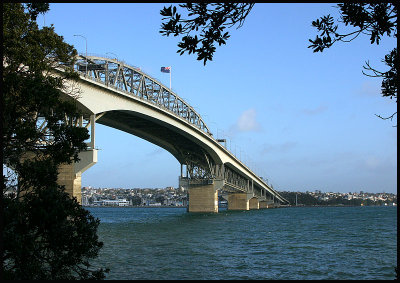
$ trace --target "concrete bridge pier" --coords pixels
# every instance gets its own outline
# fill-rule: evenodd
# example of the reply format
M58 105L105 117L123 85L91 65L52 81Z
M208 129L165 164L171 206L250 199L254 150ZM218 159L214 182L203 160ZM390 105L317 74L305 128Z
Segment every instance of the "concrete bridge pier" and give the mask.
M82 203L81 190L81 177L82 173L92 166L97 162L97 149L93 149L85 151L79 153L80 162L76 163L66 164L59 166L59 173L57 181L59 185L65 185L65 191L72 197L76 197L77 201L81 204Z
M92 149L86 151L80 152L78 156L79 156L80 160L78 163L64 164L58 167L58 177L57 181L58 185L65 185L65 191L72 197L76 197L78 202L81 204L82 203L81 190L81 177L82 173L92 166L97 162L97 149ZM31 152L26 152L22 158L22 160L34 158L35 154ZM25 192L21 193L24 194Z
M264 200L259 202L259 207L260 209L264 209L268 208L268 201Z
M222 188L223 184L223 180L208 179L195 180L187 178L180 177L179 182L180 186L188 190L189 201L188 208L188 212L207 212L218 213L218 190Z
M218 190L216 189L214 184L210 184L212 185L194 186L189 187L188 191L189 197L189 201L188 212L211 212L218 213Z
M250 199L249 202L249 209L258 209L260 208L259 203L259 199L258 201L257 197L254 197Z
M265 200L260 202L260 208L273 208L277 207L277 203L276 205L272 199L267 199Z
M250 205L249 200L253 198L253 193L230 193L228 196L228 210L248 210L250 209Z

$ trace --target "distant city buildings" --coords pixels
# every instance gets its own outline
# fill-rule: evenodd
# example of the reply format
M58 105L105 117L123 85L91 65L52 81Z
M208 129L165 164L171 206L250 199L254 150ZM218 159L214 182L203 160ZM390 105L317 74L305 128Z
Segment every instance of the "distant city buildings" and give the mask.
M176 189L172 187L167 187L163 189L150 189L146 188L144 189L136 188L132 189L116 188L102 188L82 187L82 205L85 206L159 206L187 206L187 193L182 189Z
M177 188L171 187L151 189L152 188L136 188L132 189L118 188L102 188L82 187L82 206L111 206L115 207L132 206L158 207L162 206L179 207L186 207L188 203L187 191L182 188ZM353 192L345 193L323 192L320 189L313 192L291 192L283 191L279 193L290 202L291 205L307 205L353 205L357 206L368 205L376 205L393 206L397 205L397 195L390 193L369 193L362 191L359 193Z
M292 192L284 191L279 193L285 198L293 205L296 203L295 199L297 199L297 205L346 205L357 206L372 205L395 206L397 205L397 195L392 193L368 193L360 190L360 193L354 192L343 193L335 192L321 192L320 190L316 190L313 192Z

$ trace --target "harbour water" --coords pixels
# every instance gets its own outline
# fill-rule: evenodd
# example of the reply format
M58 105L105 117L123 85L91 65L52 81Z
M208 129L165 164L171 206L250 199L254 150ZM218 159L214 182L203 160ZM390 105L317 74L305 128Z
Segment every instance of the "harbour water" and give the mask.
M145 208L123 207L119 208L87 207L89 211L101 221L98 231L99 238L104 244L99 256L91 264L111 268L105 279L132 279L136 280L165 279L265 279L316 280L320 279L359 280L394 279L397 262L397 207L296 207L243 211L229 211L222 209L216 214L196 214L186 212L186 208Z

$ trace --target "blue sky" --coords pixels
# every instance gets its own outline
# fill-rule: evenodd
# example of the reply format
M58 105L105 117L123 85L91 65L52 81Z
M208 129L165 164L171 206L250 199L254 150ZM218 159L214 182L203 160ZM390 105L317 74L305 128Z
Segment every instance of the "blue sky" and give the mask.
M366 60L378 69L384 68L380 60L397 44L394 39L384 38L379 46L371 45L367 36L360 37L348 44L338 43L322 53L314 53L307 47L309 38L314 39L317 33L310 23L323 15L331 14L338 19L338 13L333 4L257 3L240 29L232 28L226 45L217 47L213 60L205 66L192 55L176 53L179 38L162 36L159 32L162 18L159 12L167 3L117 3L113 4L51 3L49 13L38 17L39 26L54 24L56 32L81 53L85 53L85 39L72 36L77 33L87 38L88 54L111 56L140 68L169 87L169 74L161 73L160 66L172 66L172 89L197 110L216 136L227 139L229 148L260 175L268 179L277 190L297 191L370 192L397 192L397 127L397 120L383 121L373 114L388 116L398 110L393 100L381 97L380 90L381 79L365 77L361 72ZM180 165L171 154L159 147L132 135L97 124L96 129L96 145L99 149L98 163L82 174L82 186L128 188L163 188L169 186L177 187Z

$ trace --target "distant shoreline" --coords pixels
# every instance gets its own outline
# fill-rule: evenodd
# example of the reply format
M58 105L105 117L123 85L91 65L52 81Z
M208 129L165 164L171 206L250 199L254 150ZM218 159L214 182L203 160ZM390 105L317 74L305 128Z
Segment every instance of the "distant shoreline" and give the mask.
M296 205L298 206L292 205L294 206L281 206L276 208L284 208L305 207L397 207L397 205L386 205L388 206L382 205L366 205L362 206L358 205ZM187 206L168 206L164 205L158 206L100 206L86 205L82 205L82 207L86 207L107 208L187 208ZM227 206L219 206L219 208L227 208ZM262 209L272 209L270 208L259 208Z
M102 206L86 205L82 205L82 207L91 207L108 208L121 208L125 207L134 208L187 208L187 206L168 206L164 205L156 206L131 206L133 205L125 206Z
M304 205L282 206L285 207L397 207L397 205L343 205L345 204L341 205L340 204L338 205Z

